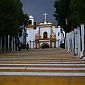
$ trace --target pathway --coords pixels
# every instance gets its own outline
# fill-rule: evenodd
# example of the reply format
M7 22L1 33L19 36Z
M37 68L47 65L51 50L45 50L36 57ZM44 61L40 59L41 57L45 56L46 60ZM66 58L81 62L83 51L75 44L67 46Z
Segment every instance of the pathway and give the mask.
M69 52L67 52L63 49L59 48L52 48L48 49L35 49L27 51L22 51L13 53L9 53L0 55L0 81L1 85L32 85L85 85L85 61L83 61L74 56Z

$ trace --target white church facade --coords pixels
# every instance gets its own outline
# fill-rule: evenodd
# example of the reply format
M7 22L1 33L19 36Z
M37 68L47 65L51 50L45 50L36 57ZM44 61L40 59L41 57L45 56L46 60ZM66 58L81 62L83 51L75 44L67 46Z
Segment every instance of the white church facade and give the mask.
M60 47L60 44L63 43L64 43L65 33L61 27L59 26L55 27L52 23L48 22L47 22L46 18L47 14L45 12L44 16L45 14L45 19L43 23L40 23L36 24L36 28L34 30L34 17L33 16L29 16L29 19L31 22L30 26L28 23L28 26L26 28L26 34L27 32L26 41L26 45L28 43L29 44L29 48L42 48L46 46L46 47L53 48Z

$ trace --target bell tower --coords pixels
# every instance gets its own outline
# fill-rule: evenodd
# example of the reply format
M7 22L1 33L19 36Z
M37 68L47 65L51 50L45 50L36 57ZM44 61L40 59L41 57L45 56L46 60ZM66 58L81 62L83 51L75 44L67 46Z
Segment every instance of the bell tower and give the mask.
M29 21L30 20L32 25L34 25L34 18L31 14L29 17Z

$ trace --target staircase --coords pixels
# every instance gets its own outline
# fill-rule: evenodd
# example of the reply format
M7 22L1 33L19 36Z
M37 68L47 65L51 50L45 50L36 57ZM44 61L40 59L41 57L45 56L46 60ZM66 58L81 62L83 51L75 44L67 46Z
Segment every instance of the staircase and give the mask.
M72 55L70 52L66 52L66 50L59 48L52 48L50 49L35 49L27 51L22 51L14 53L9 53L0 55L0 81L1 85L32 85L85 85L85 62Z

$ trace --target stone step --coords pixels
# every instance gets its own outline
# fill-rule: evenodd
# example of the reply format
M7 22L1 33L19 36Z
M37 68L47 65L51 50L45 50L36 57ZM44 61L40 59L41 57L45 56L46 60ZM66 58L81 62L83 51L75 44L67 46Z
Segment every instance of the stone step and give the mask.
M64 67L66 68L62 67L63 68L59 67L0 67L0 72L52 72L57 73L61 72L62 74L62 72L69 73L85 73L85 67L79 67L81 68L77 67L73 68L75 67Z
M83 61L82 61L74 56L69 52L68 53L64 50L59 48L60 49L35 49L27 51L23 51L14 53L9 53L0 55L0 85L31 85L62 85L85 85L85 62Z
M67 73L63 72L56 72L58 73L54 72L0 72L0 76L50 76L54 77L52 76L56 77L54 76L61 77L65 76L64 77L66 76L67 77L85 77L85 73L79 72L80 73L68 72L70 73L66 72Z
M20 76L22 75L18 76L13 76L9 75L11 76L0 76L0 84L3 85L28 85L26 84L31 85L85 85L85 77L83 76L84 77L78 76L72 76L74 77L70 76L72 77L64 76L54 76L56 77L50 76L34 76L36 75L32 76ZM25 73L26 75L28 74L26 73Z
M85 62L81 61L83 62L79 61L63 61L59 60L61 61L46 61L48 62L44 61L0 61L0 64L85 64Z
M0 64L0 71L5 71L3 72L8 71L26 71L33 72L31 71L35 72L39 71L40 72L44 72L42 71L47 72L85 72L85 64L75 63L63 63L57 64L59 63L55 64L44 64L40 63L40 64L33 63L31 64Z
M30 63L26 64L21 63L23 64L9 64L5 63L7 64L0 64L0 68L2 66L85 66L85 62L84 64L82 63L63 63L51 64L46 63L46 64L41 63L37 64L36 63L28 64Z

